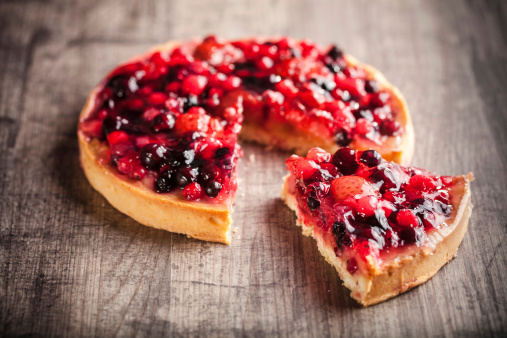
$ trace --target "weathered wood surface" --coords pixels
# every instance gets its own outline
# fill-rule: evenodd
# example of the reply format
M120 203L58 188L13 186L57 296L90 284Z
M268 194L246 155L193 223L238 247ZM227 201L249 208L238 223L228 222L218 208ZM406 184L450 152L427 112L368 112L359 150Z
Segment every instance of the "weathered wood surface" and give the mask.
M507 332L507 208L507 3L498 1L214 1L54 0L40 1L0 0L0 264L0 336L160 336L167 335L238 336L442 336L465 335L504 336ZM331 266L318 253L314 241L303 236L294 225L294 216L278 199L286 154L267 151L247 144L240 169L241 181L233 219L238 230L231 246L202 242L142 226L113 209L86 181L79 167L75 131L78 114L89 91L113 65L166 40L203 36L211 32L227 37L288 34L297 38L306 37L322 43L337 43L361 60L375 65L404 92L413 114L417 140L414 164L440 173L457 174L473 171L476 177L473 187L474 213L457 258L426 283L401 296L364 310L353 302ZM249 155L255 154L256 162L248 161Z

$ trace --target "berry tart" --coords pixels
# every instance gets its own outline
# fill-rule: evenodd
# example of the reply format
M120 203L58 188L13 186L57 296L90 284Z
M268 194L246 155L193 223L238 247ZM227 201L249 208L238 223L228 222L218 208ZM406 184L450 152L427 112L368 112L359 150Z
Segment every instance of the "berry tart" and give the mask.
M211 36L202 40L181 43L171 42L153 49L116 68L92 91L80 116L78 134L82 166L89 181L114 207L143 224L204 240L229 243L230 215L236 188L236 169L241 150L237 142L239 137L303 154L316 145L331 152L345 145L358 150L377 149L386 159L408 164L413 152L413 129L405 102L398 90L389 84L381 74L370 66L363 65L334 46L323 48L307 41L294 41L288 38L223 41Z
M290 173L285 179L282 196L287 205L296 212L298 225L302 226L304 234L314 238L322 255L336 268L345 286L351 290L351 296L364 306L372 305L392 297L428 280L446 263L454 257L466 231L472 208L470 182L473 178L472 173L465 176L440 176L421 169L401 166L383 159L375 150L357 151L344 146L333 155L319 148L310 149L306 157L292 156L285 162Z

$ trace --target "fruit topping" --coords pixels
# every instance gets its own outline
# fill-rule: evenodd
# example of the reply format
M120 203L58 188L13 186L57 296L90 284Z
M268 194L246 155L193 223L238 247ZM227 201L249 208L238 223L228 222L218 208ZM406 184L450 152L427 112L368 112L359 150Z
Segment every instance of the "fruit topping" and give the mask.
M420 169L404 167L397 164L383 160L379 153L373 150L357 151L346 147L340 149L332 156L319 148L311 149L306 158L293 155L285 162L296 184L295 193L301 211L307 221L313 219L314 229L332 237L336 253L341 254L348 250L353 250L367 263L367 256L376 257L393 249L411 245L423 246L429 243L429 234L445 225L452 211L450 192L453 186L453 178L448 176L439 176ZM346 269L353 274L361 264L351 258ZM330 176L318 174L325 167Z
M108 158L121 176L141 181L160 193L182 190L183 196L190 200L223 198L235 191L235 165L241 152L236 143L244 118L260 125L274 123L299 133L310 133L321 138L332 138L340 146L346 146L357 140L365 139L380 144L388 137L402 135L403 129L397 121L397 112L387 91L360 67L349 64L346 57L338 47L322 48L308 41L294 41L284 38L268 42L254 40L225 41L210 35L200 43L186 43L172 50L158 51L115 69L106 80L96 96L93 110L81 123L80 129L89 138L98 139L109 146ZM324 181L330 183L336 176L354 174L364 164L373 168L381 161L377 152L363 152L358 162L356 152L345 147L333 156L318 148L308 153L308 161L299 163L297 169L305 185ZM375 177L384 190L397 186L395 174L380 171ZM431 181L416 177L410 186L432 189ZM321 192L308 200L308 207L314 210L318 208ZM341 196L345 194L335 183L331 190ZM366 216L370 211L361 212Z

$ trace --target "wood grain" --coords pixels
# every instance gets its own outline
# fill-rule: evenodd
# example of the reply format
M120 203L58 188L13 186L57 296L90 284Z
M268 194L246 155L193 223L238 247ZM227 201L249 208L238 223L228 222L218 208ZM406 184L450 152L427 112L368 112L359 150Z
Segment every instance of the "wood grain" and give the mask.
M0 336L315 336L505 336L507 332L507 210L507 3L499 1L240 1L30 0L2 0L0 6ZM342 286L335 271L320 256L313 241L303 236L294 225L294 216L278 199L286 154L245 144L240 169L241 182L234 214L235 237L231 246L207 243L144 227L113 209L87 183L79 167L75 131L77 117L89 91L113 65L168 39L186 39L212 33L228 37L287 34L297 38L307 37L321 43L337 43L359 59L377 67L405 94L413 115L417 141L414 164L448 175L474 171L473 202L475 206L469 229L456 258L427 283L391 300L364 310L357 306ZM247 160L255 154L255 163Z

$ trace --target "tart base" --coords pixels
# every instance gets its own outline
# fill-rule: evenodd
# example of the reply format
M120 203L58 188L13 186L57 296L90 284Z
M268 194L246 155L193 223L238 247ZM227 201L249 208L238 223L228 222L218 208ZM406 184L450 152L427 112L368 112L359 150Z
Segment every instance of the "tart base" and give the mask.
M440 268L454 257L467 229L472 208L470 185L468 178L464 178L465 182L461 196L458 209L453 222L447 226L449 230L437 245L433 251L429 252L422 248L396 262L386 264L381 268L367 274L350 274L346 269L347 262L340 259L335 253L333 248L325 243L321 234L314 230L312 226L306 225L299 221L300 217L298 209L296 197L289 192L287 176L280 196L289 208L295 211L298 218L296 224L302 227L304 235L315 238L319 250L329 263L335 267L345 286L351 290L351 297L364 306L373 305L393 297L423 283L436 274Z

